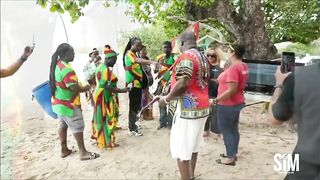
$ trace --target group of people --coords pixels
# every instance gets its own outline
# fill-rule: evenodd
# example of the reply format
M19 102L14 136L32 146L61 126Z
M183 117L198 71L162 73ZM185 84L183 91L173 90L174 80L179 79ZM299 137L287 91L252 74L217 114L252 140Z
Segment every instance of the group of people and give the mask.
M118 79L113 69L119 55L107 44L103 51L105 59L101 58L96 48L89 54L90 60L84 69L87 85L79 83L77 75L70 64L74 59L75 53L73 47L66 43L60 44L52 56L49 79L52 93L52 109L59 117L59 135L61 146L61 157L64 158L72 153L67 144L67 133L68 127L75 137L79 150L81 160L87 160L99 158L99 154L87 151L83 139L84 123L80 100L80 93L85 92L92 108L92 138L96 139L98 148L109 149L119 146L115 141L114 131L118 128L119 105L118 93L129 93L129 103L128 126L130 136L142 136L141 127L136 124L141 107L149 98L143 100L142 95L149 93L144 89L148 88L144 81L144 73L143 66L155 65L158 76L162 78L159 83L164 86L170 84L170 91L160 97L159 103L160 117L158 130L167 127L171 128L170 147L172 157L177 159L178 168L182 179L194 179L194 175L198 152L205 136L210 136L210 131L217 134L224 142L226 153L219 154L220 158L216 160L217 164L236 165L240 137L239 130L239 116L245 102L243 93L249 73L248 67L242 60L245 53L245 47L241 45L230 45L228 49L228 61L224 68L220 68L220 56L215 48L208 50L206 54L202 54L197 48L196 40L193 33L185 32L180 36L179 43L181 54L173 54L171 43L167 41L163 43L163 54L159 56L156 61L150 60L140 38L131 38L123 54L123 62L126 78L126 87L120 89L117 85ZM320 65L317 64L290 74L282 74L279 68L275 75L276 81L275 92L271 103L270 114L273 124L279 124L293 117L298 123L298 143L293 153L300 153L300 171L288 174L287 179L308 179L320 177L320 157L319 150L320 134L319 109L320 105L318 100L320 89L319 83L314 83L311 77L320 77ZM18 61L5 69L1 69L1 78L14 74L27 59L34 50L27 46ZM310 87L313 91L307 91Z

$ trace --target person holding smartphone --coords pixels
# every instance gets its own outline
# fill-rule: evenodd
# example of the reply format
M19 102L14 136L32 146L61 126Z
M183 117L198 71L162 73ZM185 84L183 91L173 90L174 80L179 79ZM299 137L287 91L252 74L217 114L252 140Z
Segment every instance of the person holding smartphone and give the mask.
M291 180L292 179L319 179L320 177L320 131L320 103L319 99L320 95L320 85L319 81L316 77L320 77L320 64L316 64L314 65L297 68L295 72L291 73L283 72L284 68L278 67L278 68L275 74L276 84L274 92L269 109L270 123L274 125L281 124L291 119L297 122L298 132L297 130L298 140L296 146L294 149L292 154L299 154L299 171L289 172L285 179Z
M11 76L17 72L25 61L26 61L31 54L32 54L34 47L26 46L23 53L19 59L15 62L10 65L9 67L1 69L0 78L4 78L10 76Z

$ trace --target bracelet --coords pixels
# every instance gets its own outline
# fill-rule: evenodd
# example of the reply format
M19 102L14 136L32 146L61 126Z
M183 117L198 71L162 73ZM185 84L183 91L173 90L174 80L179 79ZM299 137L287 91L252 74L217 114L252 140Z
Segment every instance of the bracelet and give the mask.
M274 91L276 88L280 88L282 90L283 89L283 85L282 84L278 84L274 86Z
M28 57L22 55L20 58L20 60L23 64L28 58Z
M218 98L214 98L213 100L213 104L216 105L217 105L218 100L216 99Z
M170 102L166 101L166 97L164 97L164 102L167 104Z

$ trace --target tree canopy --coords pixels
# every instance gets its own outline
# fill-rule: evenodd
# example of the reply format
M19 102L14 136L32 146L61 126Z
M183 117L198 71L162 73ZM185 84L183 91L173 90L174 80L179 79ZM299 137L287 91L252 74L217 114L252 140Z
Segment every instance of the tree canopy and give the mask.
M169 37L173 37L183 31L189 24L176 17L181 17L193 21L200 21L211 25L224 31L229 41L234 42L241 43L247 46L249 52L247 56L250 58L274 58L277 51L273 43L284 41L291 41L295 42L308 43L320 37L320 27L319 23L320 7L316 0L287 0L285 1L273 0L180 0L116 0L115 3L127 3L130 7L127 12L140 22L158 24L160 21L163 26L165 31ZM89 0L37 0L37 3L43 7L49 6L52 12L57 11L61 13L68 10L74 23L79 17L84 15L81 11L89 2ZM110 1L105 1L105 7L111 6Z
M159 27L161 25L157 25L155 26L146 26L130 32L125 32L121 34L121 38L119 44L124 48L128 42L130 37L140 37L143 42L143 43L147 48L148 55L151 60L155 60L157 56L163 53L162 50L162 45L164 41L166 41L170 40L168 36L165 35L164 29Z

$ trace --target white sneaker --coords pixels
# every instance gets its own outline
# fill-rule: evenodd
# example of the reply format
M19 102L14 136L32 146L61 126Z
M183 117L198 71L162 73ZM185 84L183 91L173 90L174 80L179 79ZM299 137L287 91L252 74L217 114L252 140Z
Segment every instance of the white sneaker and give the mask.
M129 131L129 135L132 136L141 136L144 134L138 130L133 130L135 131Z
M136 125L138 130L139 130L143 129L142 125L136 122L135 125Z

